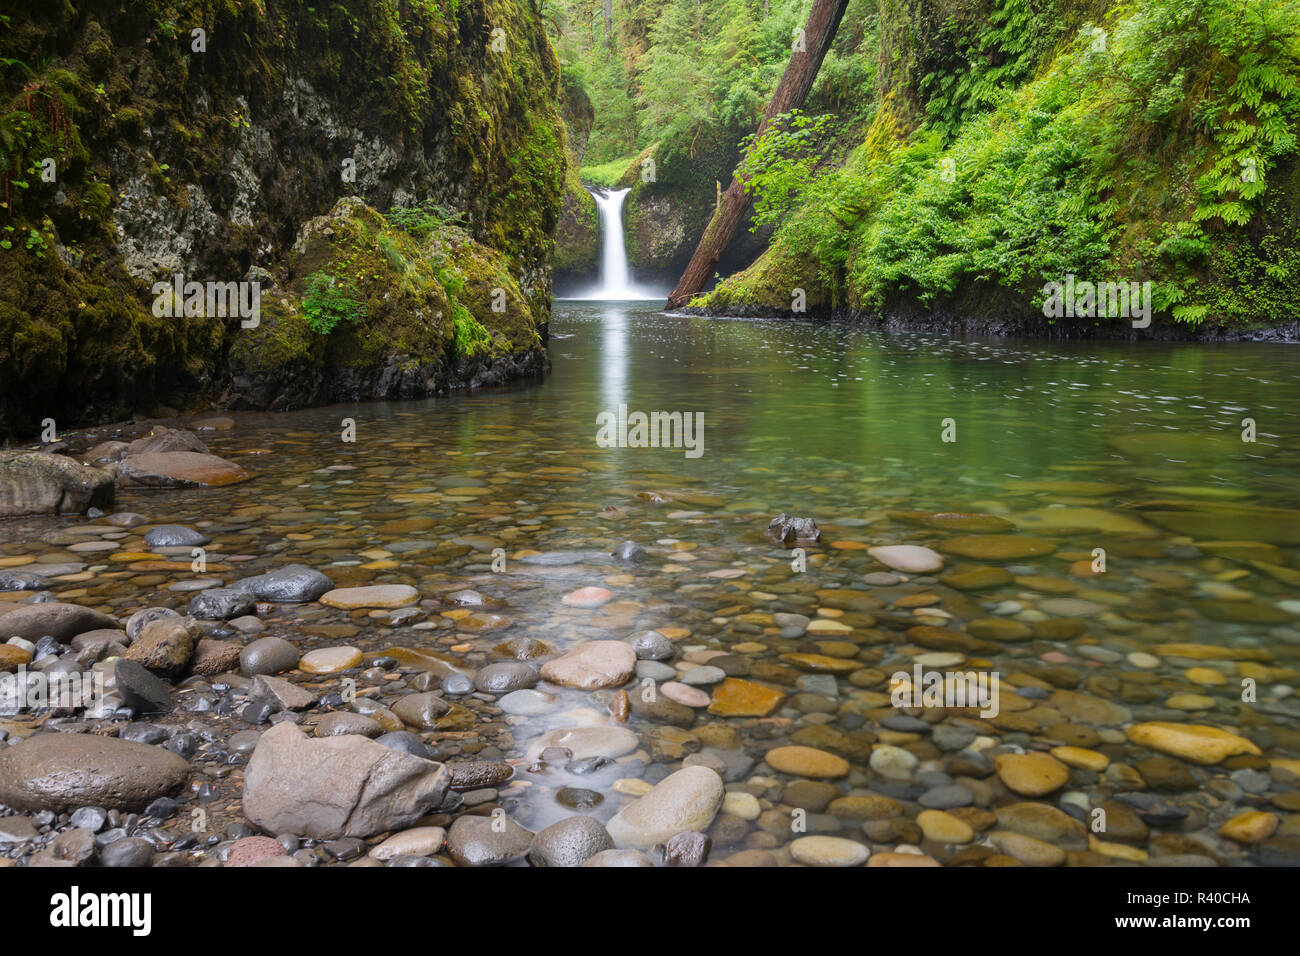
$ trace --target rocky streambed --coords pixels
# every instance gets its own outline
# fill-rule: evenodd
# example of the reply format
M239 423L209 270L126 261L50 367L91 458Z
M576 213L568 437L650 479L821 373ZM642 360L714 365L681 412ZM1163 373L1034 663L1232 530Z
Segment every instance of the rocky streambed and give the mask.
M1252 351L1176 353L1162 363L1092 352L1031 363L1006 348L859 342L851 331L600 314L560 312L554 376L543 386L444 401L342 406L303 412L147 422L66 438L70 454L119 466L115 500L85 515L27 515L0 524L0 669L8 675L86 675L92 701L0 699L0 865L175 865L1274 866L1300 861L1300 618L1294 426L1276 415L1289 378ZM637 408L706 409L706 454L602 449L593 442L595 411L632 394ZM231 483L166 486L122 479L132 442L163 437L176 455L194 439L241 475ZM998 680L996 706L944 696L965 675ZM1234 428L1247 408L1261 420L1259 442L1243 446ZM955 417L960 441L941 445L939 422ZM341 419L354 420L356 442L341 441ZM1225 407L1223 423L1195 410Z
M90 518L12 518L4 529L0 667L29 688L84 674L83 697L30 701L10 678L0 704L0 865L724 866L1285 865L1300 862L1300 740L1294 696L1300 640L1274 547L1261 542L1170 549L1133 536L1125 553L1145 560L1138 596L1111 587L1055 528L1026 535L1000 515L898 511L873 521L832 516L798 526L811 568L801 575L765 516L704 489L630 486L585 502L592 464L535 461L526 472L469 466L424 478L325 461L292 479L267 470L248 485L125 494L133 509ZM894 694L915 669L1000 675L1000 707L898 706ZM1190 592L1207 618L1267 629L1274 642L1189 640L1190 614L1170 599ZM1251 563L1274 568L1262 595L1241 590L1221 570ZM261 429L257 443L282 450L307 437ZM1259 688L1256 701L1242 703L1243 679ZM238 428L220 439L237 459Z

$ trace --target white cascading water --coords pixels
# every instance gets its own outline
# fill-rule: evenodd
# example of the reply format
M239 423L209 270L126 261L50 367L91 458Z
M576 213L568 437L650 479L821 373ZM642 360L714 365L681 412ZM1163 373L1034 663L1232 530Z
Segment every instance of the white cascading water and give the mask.
M602 242L602 253L599 285L578 298L609 301L654 299L663 297L642 288L632 281L626 253L622 220L622 207L629 189L602 191L590 190L599 210Z

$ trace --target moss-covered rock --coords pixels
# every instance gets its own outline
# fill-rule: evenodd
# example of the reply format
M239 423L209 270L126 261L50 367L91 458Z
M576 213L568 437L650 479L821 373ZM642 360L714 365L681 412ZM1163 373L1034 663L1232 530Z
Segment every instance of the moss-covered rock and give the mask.
M186 407L205 402L251 373L247 344L256 338L270 349L263 362L300 369L267 402L288 408L331 393L323 363L349 352L352 369L386 367L390 353L409 354L414 365L445 363L449 329L401 308L417 302L432 316L440 309L436 292L368 296L366 326L321 340L302 319L302 285L289 260L303 224L330 212L341 197L356 196L373 212L431 205L450 211L465 239L450 243L502 271L530 331L497 329L518 353L497 367L536 367L537 332L544 338L551 289L550 262L564 179L564 132L556 112L560 71L534 7L523 0L470 0L384 4L347 0L325 5L283 0L253 4L200 0L181 9L157 0L88 2L38 5L0 25L0 58L17 62L0 69L0 200L5 202L0 261L0 437L31 434L45 416L72 425L149 412L160 403ZM260 281L264 287L262 329L244 329L237 318L154 316L151 286L178 273L196 282ZM39 175L45 157L54 159L52 182ZM455 370L427 381L452 388ZM466 366L470 382L483 375ZM240 399L255 404L255 389Z

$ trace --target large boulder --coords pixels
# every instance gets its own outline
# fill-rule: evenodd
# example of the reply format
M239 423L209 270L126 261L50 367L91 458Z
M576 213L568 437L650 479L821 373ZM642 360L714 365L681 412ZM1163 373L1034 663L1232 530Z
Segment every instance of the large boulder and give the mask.
M35 641L44 636L52 636L61 643L69 643L75 636L94 630L119 628L115 619L98 611L73 604L58 602L45 602L22 606L0 617L0 643L14 637Z
M206 455L210 455L210 450L193 432L169 428L165 426L155 426L148 436L136 440L129 443L126 454L130 456L135 455L183 452L190 452Z
M109 472L82 464L70 457L42 452L20 451L0 451L0 516L39 514L80 514L92 507L105 508L112 504L114 494L114 478Z
M157 798L177 792L188 779L191 771L186 761L163 748L98 735L63 733L41 733L0 752L0 803L19 810L64 812L87 806L138 811Z
M648 849L683 831L706 831L719 811L724 797L723 779L711 768L696 765L683 768L668 776L635 802L621 809L605 826L609 834L620 848Z
M272 833L290 833L317 839L364 838L384 831L404 828L439 805L445 797L451 775L442 765L355 735L309 739L296 725L284 721L261 736L246 770L243 808L248 820Z
M258 600L276 603L302 603L316 600L334 587L332 580L320 572L303 565L293 564L262 574L237 580L232 587L236 589L249 592Z
M251 476L238 465L215 456L191 452L150 453L127 455L118 465L118 478L137 484L154 487L188 487L229 485L247 480Z

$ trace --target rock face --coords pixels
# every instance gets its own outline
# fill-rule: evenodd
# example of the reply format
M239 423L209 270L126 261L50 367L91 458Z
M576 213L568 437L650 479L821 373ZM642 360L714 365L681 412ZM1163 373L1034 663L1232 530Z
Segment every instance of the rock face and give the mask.
M723 779L713 770L702 766L690 766L671 774L634 803L620 810L606 825L606 829L620 848L646 849L665 842L675 834L687 830L705 831L711 825L724 799Z
M383 831L406 827L441 804L451 778L444 766L354 735L311 739L292 723L279 723L261 736L246 770L243 809L249 820L272 833L289 833L321 839L370 836Z
M0 803L20 810L65 812L86 806L138 811L159 797L174 793L189 779L190 769L185 760L162 748L118 739L86 734L41 733L0 752Z
M443 5L416 4L400 11L361 0L342 0L337 13L354 26L344 38L325 18L308 17L290 32L281 25L299 16L293 4L272 0L240 12L237 34L249 37L193 75L189 44L159 44L139 28L138 11L112 5L83 18L64 11L27 19L6 45L6 55L27 63L49 62L42 70L74 73L76 83L119 90L114 124L77 124L78 149L95 161L60 166L57 241L77 254L6 255L0 284L0 438L34 435L47 415L64 427L128 418L134 409L220 397L233 406L282 407L365 397L411 397L544 371L553 236L560 205L564 135L554 101L560 68L540 21L522 0L462 0L454 20ZM339 261L312 260L309 238L301 272L288 268L303 227L350 193L373 211L405 207L418 238L401 230L412 250L444 231L429 207L444 207L473 225L463 253L446 256L464 283L456 298L485 329L508 340L495 354L456 352L448 298L440 288L425 295L395 289L406 266L426 264L404 250L402 266L386 265L376 245L353 277L369 287L351 293L366 314L327 335L311 330L301 305L311 274L341 275ZM216 308L209 290L203 316L186 321L164 314L175 295L163 293L163 314L154 315L150 283L179 274L189 281L260 284L260 314L252 327ZM457 22L467 31L507 23L511 52L487 85L481 82L488 38L456 40ZM154 116L166 114L187 130L218 116L238 119L204 131L201 147L165 146L153 132ZM51 197L13 196L7 216L15 228L40 227ZM340 161L361 141L372 151L371 161L357 161L354 181L340 175ZM504 314L491 310L494 287L505 287L512 300ZM403 78L400 95L370 80L371 75ZM341 255L363 252L337 231ZM143 69L153 76L147 88L130 80ZM271 277L288 273L295 281L280 289ZM168 177L147 172L170 162ZM224 20L207 34L236 28Z
M114 499L114 479L110 473L80 463L69 457L41 452L0 451L0 517L33 514L81 514L91 507L108 508Z

